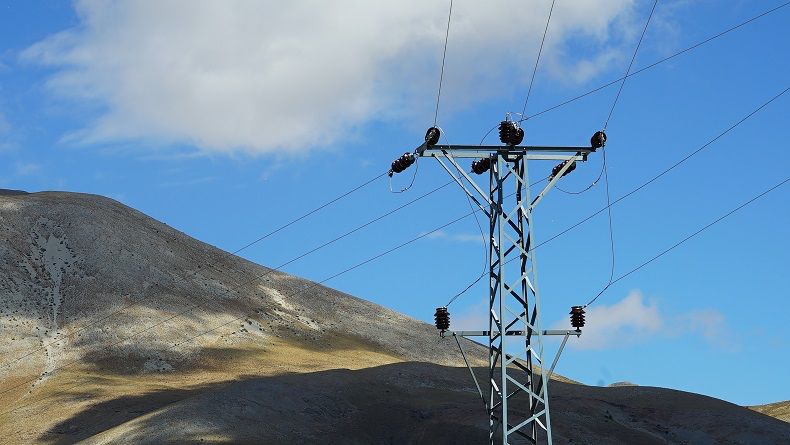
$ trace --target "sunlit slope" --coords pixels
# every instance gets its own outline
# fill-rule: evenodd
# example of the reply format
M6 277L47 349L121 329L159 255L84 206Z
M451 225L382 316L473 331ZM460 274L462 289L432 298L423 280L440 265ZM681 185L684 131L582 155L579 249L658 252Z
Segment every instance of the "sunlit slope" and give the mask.
M0 259L2 269L0 315L0 374L2 381L0 404L16 411L0 416L0 432L28 431L27 441L47 432L61 417L76 414L86 406L119 397L138 395L164 387L181 388L231 381L242 376L265 376L339 368L357 369L402 361L425 361L454 366L463 364L453 342L440 340L433 327L377 305L292 276L261 267L200 242L115 201L94 195L54 192L0 195L0 222L3 229Z
M764 405L750 406L749 408L756 411L769 416L782 420L786 422L790 422L790 401L784 401Z
M488 416L452 339L440 340L434 327L366 301L242 260L191 238L120 203L100 196L57 192L0 194L0 444L131 443L368 444L372 443L479 444L487 438ZM555 443L657 444L662 443L790 443L790 424L723 401L667 389L636 387L598 388L563 382L553 381L550 388ZM467 341L464 348L478 367L478 381L487 382L486 349Z

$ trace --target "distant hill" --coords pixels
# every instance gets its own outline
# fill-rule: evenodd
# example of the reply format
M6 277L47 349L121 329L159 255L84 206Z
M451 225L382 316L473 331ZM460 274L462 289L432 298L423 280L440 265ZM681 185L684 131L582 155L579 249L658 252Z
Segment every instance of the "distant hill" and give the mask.
M243 260L201 242L120 203L100 196L60 192L0 194L0 444L264 443L269 444L479 444L486 440L488 419L454 342L440 339L434 327L356 297ZM790 443L790 424L717 399L667 389L633 386L602 388L579 385L557 376L550 389L555 444ZM485 381L487 349L467 341L465 348Z
M786 422L790 422L790 401L784 401L764 405L750 406L749 408L753 410L772 417L782 420Z

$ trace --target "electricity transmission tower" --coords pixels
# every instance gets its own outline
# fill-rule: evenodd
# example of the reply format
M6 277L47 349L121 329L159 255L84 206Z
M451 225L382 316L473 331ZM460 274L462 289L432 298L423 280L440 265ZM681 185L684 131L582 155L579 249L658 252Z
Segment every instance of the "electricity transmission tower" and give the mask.
M560 178L574 169L577 162L586 161L588 155L604 145L605 133L596 132L589 147L554 147L520 146L524 133L515 122L506 120L499 125L501 146L437 145L440 131L435 127L429 128L424 142L412 153L407 153L392 163L392 173L399 173L412 164L417 157L434 157L489 219L490 283L488 329L479 331L449 331L449 314L446 307L437 308L436 325L444 338L455 338L489 415L489 444L544 443L552 444L548 389L549 378L570 335L580 336L584 321L584 311L579 305L571 308L571 323L574 329L564 330L543 330L540 311L540 297L532 226L534 209ZM459 340L458 337L488 337L488 395L484 395ZM547 185L533 197L530 192L530 182L527 166L527 160L552 160L561 162L553 169ZM548 335L562 335L564 339L553 362L547 367L544 361L543 339ZM478 159L472 163L472 171L478 175L489 172L489 189L484 191L456 161L463 158Z

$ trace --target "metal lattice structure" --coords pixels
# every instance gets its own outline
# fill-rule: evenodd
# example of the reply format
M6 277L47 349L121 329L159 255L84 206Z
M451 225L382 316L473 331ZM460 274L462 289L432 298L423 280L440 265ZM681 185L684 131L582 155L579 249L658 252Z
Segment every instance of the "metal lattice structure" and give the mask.
M592 147L540 147L509 144L502 146L475 146L431 145L438 139L429 131L425 142L414 153L419 157L434 157L489 218L490 286L488 331L455 331L441 330L442 337L455 338L489 414L489 444L552 443L548 390L549 378L570 335L581 335L581 330L542 330L537 270L532 229L533 210L559 178L574 168L576 162L585 161L588 154L596 151L595 140ZM461 345L457 337L488 337L488 394L484 395ZM531 196L527 160L557 160L562 162L553 170L548 184L534 197ZM489 191L485 191L456 163L459 158L482 158L474 168L474 172L489 170ZM545 335L563 335L564 339L552 364L545 367L543 341Z

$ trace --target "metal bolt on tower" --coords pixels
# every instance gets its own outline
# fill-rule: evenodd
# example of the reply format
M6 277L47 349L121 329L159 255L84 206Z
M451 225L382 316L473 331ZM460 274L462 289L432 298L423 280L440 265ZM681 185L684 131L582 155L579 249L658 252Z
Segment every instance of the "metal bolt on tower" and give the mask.
M436 319L443 338L455 338L489 414L489 444L552 443L548 391L549 378L570 335L580 336L584 320L582 307L573 307L571 319L574 330L544 330L541 321L537 270L532 231L533 210L560 178L575 168L575 162L583 161L606 141L604 133L598 131L591 140L591 146L577 147L554 147L520 146L524 133L514 122L504 121L500 125L500 138L505 145L495 146L436 145L440 131L434 127L428 130L424 143L415 150L415 157L433 157L489 218L490 283L488 329L481 331L449 331L449 314L445 308L437 308ZM484 395L458 338L459 337L488 336L488 395ZM547 185L533 197L530 193L530 184L527 166L527 160L553 160L561 162L554 169ZM562 335L564 339L551 366L545 366L543 340L545 335ZM489 190L482 190L456 161L462 158L480 158L472 164L472 172L479 174L489 172Z

